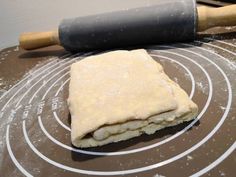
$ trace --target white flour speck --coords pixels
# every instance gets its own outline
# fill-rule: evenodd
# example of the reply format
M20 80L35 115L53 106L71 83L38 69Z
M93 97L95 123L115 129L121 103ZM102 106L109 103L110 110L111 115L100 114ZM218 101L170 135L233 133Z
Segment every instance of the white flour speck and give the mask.
M189 155L187 156L187 160L193 160L193 157Z
M196 82L196 84L197 88L201 90L203 93L207 94L207 86L203 86L205 85L201 82Z
M165 176L158 174L156 174L152 177L165 177Z
M178 79L179 78L175 77L173 78L174 82L178 83Z
M226 107L222 106L220 106L221 110L226 110Z
M230 61L228 61L227 64L230 69L234 71L235 69L236 71L236 62Z
M184 73L184 75L188 80L190 77L189 73Z
M3 80L4 79L0 78L0 86L3 85Z
M226 176L226 174L222 171L219 170L220 176Z
M19 51L19 46L15 46L17 47L12 51Z

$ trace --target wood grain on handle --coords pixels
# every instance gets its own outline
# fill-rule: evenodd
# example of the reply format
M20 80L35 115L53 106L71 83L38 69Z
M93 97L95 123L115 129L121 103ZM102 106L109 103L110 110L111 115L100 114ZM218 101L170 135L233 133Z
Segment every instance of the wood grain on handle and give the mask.
M211 8L202 6L197 8L198 12L198 31L203 31L212 27L221 26L235 26L236 24L236 5L231 5L227 6L218 8Z
M60 43L58 33L58 31L50 31L48 32L36 32L24 33L20 35L19 40L20 46L24 49L28 50L35 49L48 46L55 45L59 45Z

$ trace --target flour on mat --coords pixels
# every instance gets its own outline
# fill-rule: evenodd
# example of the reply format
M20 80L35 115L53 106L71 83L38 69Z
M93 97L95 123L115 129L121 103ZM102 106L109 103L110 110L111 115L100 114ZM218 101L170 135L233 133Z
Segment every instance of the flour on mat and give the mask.
M226 107L222 106L220 106L221 110L226 110Z
M19 51L19 46L16 46L15 50L14 48L13 51Z
M208 87L204 84L201 82L196 82L196 84L197 88L201 90L204 94L207 94Z
M187 160L193 160L193 157L189 155L187 156Z
M21 108L22 106L21 104L19 107L15 108L16 104L21 97L22 96L21 94L17 94L15 95L13 100L10 102L8 104L5 108L5 110L1 110L1 109L5 104L8 100L4 95L4 94L8 95L13 93L13 94L18 90L24 86L24 88L27 88L27 86L30 86L32 77L34 77L38 72L35 71L50 62L59 60L57 59L59 58L51 58L46 61L41 62L36 65L22 77L22 80L26 78L27 76L27 79L23 81L25 82L20 83L19 84L20 80L17 81L15 85L8 85L8 88L10 88L9 92L5 90L7 89L2 88L0 91L0 97L3 96L0 100L1 107L0 110L0 154L4 154L3 153L6 149L6 129L9 124L13 126L15 123L11 122L15 119L20 117L17 114L17 110ZM0 167L4 156L0 155ZM4 82L3 78L0 78L0 84L1 86ZM38 140L42 141L42 139L38 138ZM13 108L10 111L9 108ZM21 143L17 145L21 146ZM27 155L24 156L27 157ZM27 161L27 159L24 160Z
M156 174L152 177L165 177L165 176L158 174Z

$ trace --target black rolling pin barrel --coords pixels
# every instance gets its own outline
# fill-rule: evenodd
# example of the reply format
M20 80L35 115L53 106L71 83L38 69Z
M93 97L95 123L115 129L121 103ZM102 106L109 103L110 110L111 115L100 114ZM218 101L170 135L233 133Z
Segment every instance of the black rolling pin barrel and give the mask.
M196 7L196 3L195 0L159 0L155 6L150 6L107 13L63 20L60 24L58 30L46 32L32 33L26 33L21 35L19 41L22 48L29 50L52 45L62 45L67 51L83 51L121 47L140 45L164 43L184 41L188 41L193 40L197 31L202 31L215 26L231 26L236 25L236 5L234 5L218 8Z
M63 20L59 27L59 38L61 43L64 48L70 51L89 50L100 48L111 48L135 45L152 44L177 41L192 40L195 34L195 26L196 18L195 14L196 8L192 0L164 0L160 4L150 7L145 7L115 12L72 19Z

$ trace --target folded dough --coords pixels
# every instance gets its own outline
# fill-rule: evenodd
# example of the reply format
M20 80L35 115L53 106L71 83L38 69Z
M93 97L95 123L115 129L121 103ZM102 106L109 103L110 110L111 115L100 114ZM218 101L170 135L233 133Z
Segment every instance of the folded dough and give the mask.
M73 145L82 148L99 146L110 143L129 139L140 135L144 133L151 134L160 129L178 124L192 119L196 116L198 109L197 105L193 103L183 89L182 89L165 74L161 65L151 58L145 50L142 49L138 50L127 51L123 50L115 51L88 57L78 62L72 64L70 73L71 77L69 88L69 94L68 103L71 116L71 139Z

